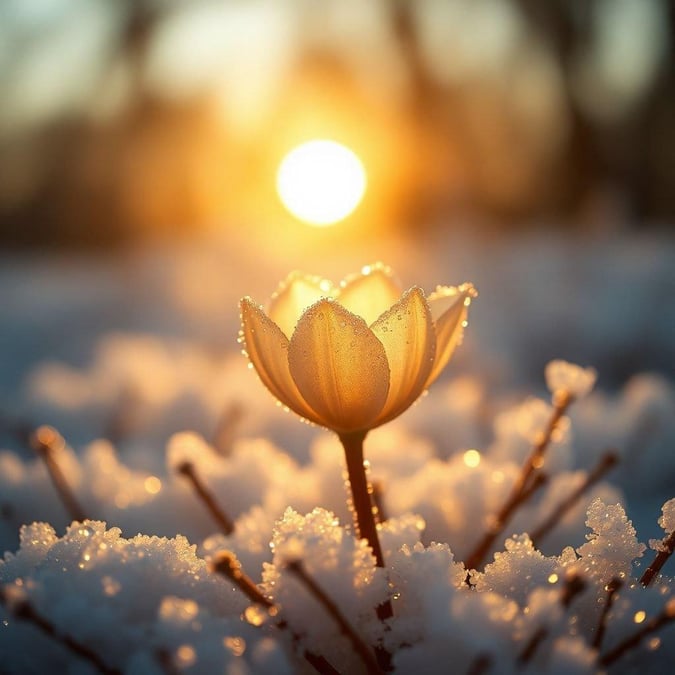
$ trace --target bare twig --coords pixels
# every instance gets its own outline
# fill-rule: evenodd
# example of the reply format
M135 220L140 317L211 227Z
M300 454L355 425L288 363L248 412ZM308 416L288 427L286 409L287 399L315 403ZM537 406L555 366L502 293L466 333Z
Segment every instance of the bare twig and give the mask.
M269 609L277 607L271 600L264 596L253 581L243 570L241 564L235 555L229 551L220 551L215 555L210 564L211 570L226 577L236 585L248 598L252 602L263 606Z
M190 482L196 493L220 528L223 534L228 535L234 533L234 523L217 503L215 498L197 473L193 464L188 461L184 461L176 467L177 473L186 477Z
M229 551L220 551L211 561L210 567L212 571L226 577L242 591L251 602L265 608L270 617L278 617L279 607L268 598L264 596L255 583L243 570L241 564L233 553ZM303 656L308 663L321 675L341 675L338 671L322 656L305 649ZM278 629L285 630L290 629L286 620L278 619L275 624ZM291 631L292 639L297 640L299 636Z
M173 660L172 654L170 653L168 649L162 648L154 652L155 659L164 674L165 675L179 675L179 670Z
M240 403L235 401L226 407L222 412L217 422L216 428L214 433L212 446L220 455L225 456L230 454L231 448L239 426L244 416L244 408Z
M467 670L465 675L484 675L492 668L493 660L489 654L483 653L479 653L474 659Z
M518 664L523 665L530 662L537 650L539 646L548 635L549 633L549 629L543 626L537 629L518 656L517 659Z
M35 451L44 463L51 480L62 503L71 520L83 522L86 518L86 514L68 483L55 457L56 453L64 448L65 442L61 435L53 428L49 426L41 426L31 436L31 445Z
M559 599L562 606L566 611L569 608L573 599L585 589L587 585L583 578L577 572L567 575L562 586ZM521 666L530 662L542 642L548 637L550 630L549 626L543 625L538 628L517 657L517 661Z
M564 609L568 609L570 606L574 598L585 590L587 586L586 582L580 574L573 572L567 575L561 590L561 594L560 601Z
M372 481L370 488L372 507L376 520L376 524L382 524L388 519L383 502L383 489L381 481Z
M613 605L618 591L623 586L623 581L618 577L614 577L606 587L607 594L605 598L605 602L603 607L591 646L597 650L599 650L603 642L607 627L607 622L609 613Z
M663 566L673 553L675 549L675 530L661 541L661 548L657 553L653 561L645 571L640 579L640 583L645 587L650 585L653 580L660 571Z
M671 598L666 604L661 613L654 617L635 633L624 640L611 650L600 656L598 663L601 667L606 667L611 665L625 654L638 646L644 638L658 630L675 619L675 598Z
M52 623L34 608L27 599L17 599L10 597L6 587L0 585L0 604L5 605L15 618L26 621L36 627L77 656L86 661L100 673L104 675L120 675L121 671L106 665L99 655L87 646L67 635L60 634Z
M335 620L344 636L348 639L366 667L368 673L379 675L383 673L371 649L354 630L335 603L306 571L301 561L297 560L291 560L286 563L286 568L299 579L324 608L329 615Z
M523 503L523 493L527 493L528 487L536 477L544 462L544 456L553 434L565 413L575 398L567 392L556 392L553 398L554 407L546 428L535 443L530 454L525 462L508 498L494 519L483 537L466 559L465 564L467 570L476 569L481 565L497 538L502 532L519 506Z
M619 459L617 454L613 452L609 452L604 454L596 465L586 477L582 484L567 497L558 506L530 535L534 547L538 548L540 540L546 537L558 524L563 517L576 505L583 495L605 475L610 470L618 463Z

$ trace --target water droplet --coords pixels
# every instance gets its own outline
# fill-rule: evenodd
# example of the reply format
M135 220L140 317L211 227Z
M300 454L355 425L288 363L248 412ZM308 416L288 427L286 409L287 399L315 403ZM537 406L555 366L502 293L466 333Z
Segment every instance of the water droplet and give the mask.
M181 667L188 667L192 665L196 662L197 658L194 648L190 645L185 644L179 647L176 652L176 659L178 663Z
M226 649L227 649L235 656L240 656L244 654L246 647L246 643L244 639L240 637L228 636L223 639L223 643Z
M259 626L263 624L269 615L268 616L268 612L259 605L251 605L247 607L244 613L244 617L248 623L254 626Z

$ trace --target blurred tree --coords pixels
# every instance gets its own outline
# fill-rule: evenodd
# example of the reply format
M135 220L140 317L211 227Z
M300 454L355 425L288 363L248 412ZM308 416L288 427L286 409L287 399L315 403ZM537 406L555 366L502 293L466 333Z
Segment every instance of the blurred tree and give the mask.
M295 40L297 69L330 81L354 107L380 116L404 145L388 150L402 166L396 185L398 220L432 224L459 210L479 211L515 223L544 217L582 223L590 212L600 219L638 223L675 221L675 77L675 6L666 0L424 0L374 0L365 7L335 3L256 3L270 11L269 19L289 24L286 40ZM263 147L269 139L264 128L244 141L213 104L216 97L232 98L220 82L213 82L214 95L192 89L181 98L149 84L148 71L157 35L168 21L189 23L190 12L218 4L195 0L191 3L127 0L94 4L110 28L91 62L71 76L90 97L83 105L62 108L43 119L27 109L39 123L27 124L0 114L0 242L26 245L72 243L107 246L156 232L168 234L224 215L238 220L239 195L251 192L269 174ZM77 33L77 0L51 3L55 8L40 26L28 7L15 0L0 10L6 28L0 30L0 88L9 93L24 83L37 50L57 49L63 43L49 37L65 26ZM645 68L640 85L622 99L594 62L610 34L615 62L625 57L620 50L630 32L625 17L637 11L642 18L640 45L663 43L663 50L653 50L656 67ZM400 109L383 114L391 104L382 82L363 64L383 58L381 40L371 52L344 38L332 43L326 36L351 27L325 25L341 12L363 12L361 38L377 19L385 22L397 57L388 66L401 86ZM475 21L507 10L519 31L508 53L498 52L487 76L478 69L439 76L447 64L458 66L489 45L456 37L476 29ZM262 118L275 120L281 111L298 110L288 103L297 80L288 81ZM428 25L444 21L467 21L467 25L451 26L443 49L431 50ZM237 54L245 78L247 60L254 60L270 46L261 42ZM34 86L53 92L69 83L53 76ZM247 4L229 0L217 6L235 12ZM27 15L12 24L10 8ZM367 96L358 92L358 80L366 81ZM612 17L624 13L619 29ZM366 102L380 97L379 109Z

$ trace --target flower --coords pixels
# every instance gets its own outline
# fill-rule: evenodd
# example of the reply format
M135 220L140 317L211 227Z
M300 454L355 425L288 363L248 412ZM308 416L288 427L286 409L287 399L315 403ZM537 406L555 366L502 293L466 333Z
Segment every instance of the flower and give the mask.
M366 432L394 418L407 409L438 376L461 340L469 303L477 294L470 283L456 287L439 287L427 299L420 288L413 287L403 293L389 268L379 263L362 268L361 273L350 276L337 287L326 280L296 272L291 274L272 297L267 313L247 296L241 300L242 332L239 340L245 343L246 352L263 383L281 403L305 419L343 434Z

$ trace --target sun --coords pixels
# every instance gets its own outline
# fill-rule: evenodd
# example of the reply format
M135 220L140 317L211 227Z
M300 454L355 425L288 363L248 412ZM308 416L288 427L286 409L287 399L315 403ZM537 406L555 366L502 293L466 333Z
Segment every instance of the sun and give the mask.
M365 192L367 180L364 166L355 153L345 146L332 140L321 139L306 142L296 147L285 156L279 167L277 175L277 189L284 206L298 219L308 224L319 227L332 225L342 220L354 211L362 199Z

